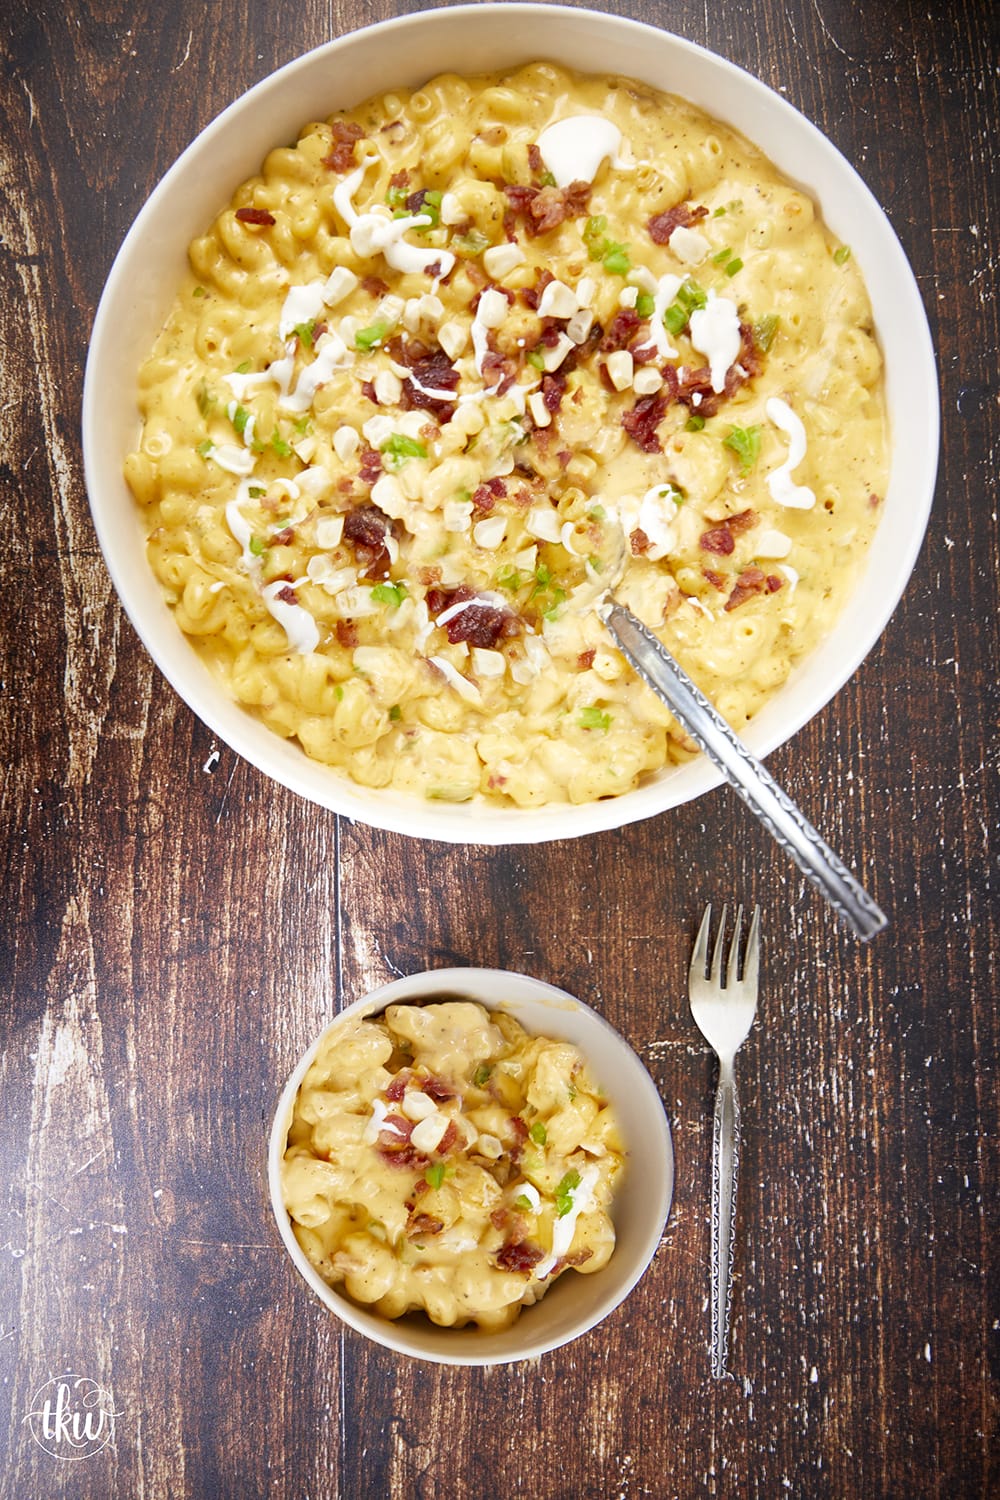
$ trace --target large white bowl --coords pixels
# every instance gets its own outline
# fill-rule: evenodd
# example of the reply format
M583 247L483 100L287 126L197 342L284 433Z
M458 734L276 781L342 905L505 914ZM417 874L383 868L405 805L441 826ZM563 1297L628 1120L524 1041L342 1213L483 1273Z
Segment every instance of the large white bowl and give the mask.
M472 1327L457 1330L438 1327L422 1316L390 1321L362 1308L322 1280L300 1248L283 1203L281 1166L297 1093L323 1039L324 1031L300 1060L285 1085L276 1110L269 1143L268 1176L272 1206L281 1237L297 1269L319 1299L353 1329L398 1352L433 1362L469 1365L499 1364L535 1357L586 1333L615 1309L638 1282L657 1248L672 1200L674 1169L671 1135L659 1095L639 1057L602 1016L569 994L533 977L501 970L453 968L424 972L389 983L346 1008L332 1025L347 1017L377 1014L391 1004L446 998L468 999L512 1015L528 1032L572 1042L598 1071L602 1087L616 1109L627 1153L625 1171L612 1208L616 1234L615 1251L606 1267L589 1275L565 1275L539 1303L524 1310L510 1329L489 1334Z
M618 73L685 97L746 135L818 202L829 229L849 244L867 282L885 362L892 443L891 478L880 524L858 589L833 632L756 717L745 738L758 757L779 746L821 709L854 672L883 630L907 583L926 529L937 470L939 418L936 368L925 313L910 266L889 222L861 179L830 142L785 100L736 66L677 36L613 15L546 5L478 4L424 12L362 29L310 52L263 80L211 122L170 169L138 216L113 265L96 317L86 372L83 412L85 474L95 526L115 587L143 643L177 692L221 739L272 778L318 804L369 824L424 838L484 844L533 842L587 834L660 813L716 786L722 778L705 758L661 771L628 795L583 806L553 805L527 811L475 802L457 805L362 788L274 734L224 695L177 628L148 565L138 511L122 476L122 460L137 442L136 372L162 325L186 267L186 250L276 143L294 137L303 124L359 102L390 85L413 86L442 71L476 72L514 66L541 56L585 72Z

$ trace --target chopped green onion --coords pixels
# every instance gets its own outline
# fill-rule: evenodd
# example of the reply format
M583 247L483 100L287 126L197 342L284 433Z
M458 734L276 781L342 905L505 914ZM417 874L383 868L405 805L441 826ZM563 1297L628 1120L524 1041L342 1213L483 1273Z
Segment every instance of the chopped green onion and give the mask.
M383 582L375 585L371 591L371 597L375 602L387 605L393 608L398 608L407 596L407 592L404 583L391 583Z
M759 426L754 425L747 428L733 427L723 441L724 446L728 447L739 459L742 473L747 474L759 457L761 435Z
M655 299L653 295L647 292L640 292L637 297L635 306L636 310L640 317L647 318L651 316L655 309Z
M724 265L732 258L732 252L729 247L725 247L712 256L713 263L719 265Z
M367 351L380 344L384 337L391 330L392 324L387 320L381 319L368 326L356 332L354 340L356 347L362 350Z
M291 448L288 442L279 435L276 430L272 435L271 440L271 446L277 455L284 457L288 457L291 453Z
M511 593L518 592L530 578L531 574L525 574L508 564L498 570L495 579L497 586Z
M491 1075L492 1069L490 1065L483 1063L478 1066L473 1076L473 1081L474 1085L481 1088L485 1085Z
M424 1179L432 1189L437 1190L441 1188L444 1179L445 1171L445 1165L442 1161L429 1165L425 1170L424 1175Z
M527 363L537 370L544 370L544 357L541 351L537 349L533 349L526 355Z
M428 789L425 794L427 800L437 800L452 803L463 803L471 800L478 788L466 785L454 784L445 785Z
M386 203L393 208L404 208L407 199L410 195L409 191L406 187L390 185L386 195Z
M663 322L668 333L675 335L680 334L686 326L690 315L689 310L678 301L674 301L666 309L663 316Z
M540 1146L544 1146L547 1141L547 1131L543 1121L537 1120L530 1126L529 1135L533 1143Z
M237 366L235 373L240 374L245 374L249 373L252 367L252 362L250 359L246 359Z
M214 444L211 439L206 439L198 444L197 449L198 454L206 460L212 451Z
M255 535L250 537L249 545L249 549L252 554L257 557L262 556L266 549L265 544L262 539Z
M579 726L585 729L599 729L605 731L610 727L611 715L594 705L585 705L580 708L578 719Z
M440 210L443 194L442 190L431 190L426 192L417 213L431 218L431 224L424 226L419 226L420 232L426 232L440 223Z
M262 486L248 486L248 492L249 498L254 499L262 498L266 492L265 488Z
M476 228L472 228L466 234L453 238L450 243L452 248L462 255L468 258L475 258L491 245L492 241L484 234Z
M402 711L399 704L393 704L388 711L388 717L391 722L397 722L401 719Z
M392 433L380 446L380 451L388 455L393 462L395 467L400 467L409 457L426 458L427 454L426 446L422 443L401 433Z
M587 512L588 518L599 521L603 521L607 518L607 514L603 506L599 504L594 504Z
M536 567L535 574L535 578L537 583L540 588L548 585L551 580L551 571L547 564L541 563Z
M627 248L621 244L607 242L602 259L604 269L610 274L626 276L631 268L631 260Z
M602 215L588 217L582 233L585 241L590 242L597 239L603 235L607 228L607 217Z
M692 432L698 432L704 429L706 422L705 417L693 412L685 424L685 430Z
M209 390L204 380L199 383L196 393L196 402L199 412L203 417L207 417L210 411L215 404L216 398Z
M695 281L691 278L687 278L682 284L677 293L677 298L690 312L704 307L708 301L707 292Z
M296 433L301 436L311 431L311 423L308 415L304 415L295 421L293 425Z
M294 325L294 330L300 341L304 346L311 349L313 346L316 324L315 320Z
M202 298L207 295L205 287L199 285L194 288L192 295L197 298Z
M556 1208L558 1217L564 1217L573 1209L573 1194L579 1186L581 1181L580 1174L576 1169L571 1169L562 1178L555 1191Z
M724 205L716 208L713 212L713 217L720 217L725 215L727 211Z
M534 1212L532 1201L524 1194L520 1194L514 1200L514 1206L524 1211Z
M834 253L833 257L834 261L837 265L843 265L851 258L851 248L847 245L840 245Z
M239 435L243 436L251 414L246 408L239 404L236 407L231 420L234 428Z
M743 268L744 262L738 256L729 262L725 267L725 272L728 277L733 277Z
M753 331L754 341L759 349L765 353L769 350L780 325L780 317L775 314L767 314L753 324Z

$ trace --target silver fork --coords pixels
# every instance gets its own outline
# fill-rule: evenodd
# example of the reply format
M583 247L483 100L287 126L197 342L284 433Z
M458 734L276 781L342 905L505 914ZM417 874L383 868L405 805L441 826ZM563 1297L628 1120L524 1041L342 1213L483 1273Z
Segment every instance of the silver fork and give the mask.
M760 907L754 907L740 973L739 942L744 907L738 906L724 978L722 968L727 906L723 907L709 972L708 961L711 905L707 906L700 926L689 970L689 995L692 1014L697 1026L718 1057L719 1073L714 1110L712 1224L712 1375L719 1380L725 1376L729 1340L733 1245L740 1146L740 1111L734 1071L735 1055L749 1033L756 1013L759 963Z

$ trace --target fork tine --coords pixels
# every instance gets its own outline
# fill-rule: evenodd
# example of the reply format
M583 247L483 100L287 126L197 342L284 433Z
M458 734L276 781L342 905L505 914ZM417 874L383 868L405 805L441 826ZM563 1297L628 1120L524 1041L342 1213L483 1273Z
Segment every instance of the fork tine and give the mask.
M710 978L712 983L717 987L721 987L721 978L722 960L728 905L723 904L712 960Z
M726 977L726 988L731 990L736 986L738 979L739 949L740 939L743 922L743 907L742 902L737 908L735 917L732 937L728 957Z
M708 970L708 939L712 909L710 902L706 907L698 932L689 970L691 979L698 978L704 980Z
M758 982L760 947L759 939L760 923L760 906L755 905L750 926L744 958L744 966L743 979L748 988L755 996Z

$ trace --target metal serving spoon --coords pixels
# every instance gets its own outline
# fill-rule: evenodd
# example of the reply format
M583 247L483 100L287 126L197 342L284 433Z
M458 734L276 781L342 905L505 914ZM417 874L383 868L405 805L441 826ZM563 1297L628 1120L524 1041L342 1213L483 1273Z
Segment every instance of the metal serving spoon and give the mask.
M799 809L706 698L658 638L629 609L610 596L621 576L627 553L624 535L619 529L619 551L601 595L593 606L624 655L639 675L670 709L678 721L720 770L725 779L810 880L814 883L837 914L862 941L869 941L887 925L887 917Z

